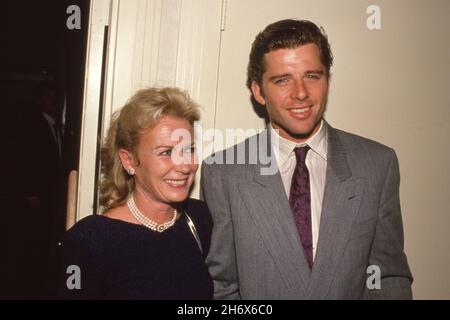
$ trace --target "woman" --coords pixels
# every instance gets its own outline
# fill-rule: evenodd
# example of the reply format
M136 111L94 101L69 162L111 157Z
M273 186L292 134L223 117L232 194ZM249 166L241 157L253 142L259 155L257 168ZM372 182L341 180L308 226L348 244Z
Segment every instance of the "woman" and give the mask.
M187 198L198 167L195 157L193 138L193 122L199 120L199 108L185 93L176 88L150 89L139 90L120 111L114 114L102 155L102 177L100 203L106 209L102 215L93 215L79 221L66 235L63 243L64 281L64 296L76 298L118 299L212 299L213 285L204 262L209 246L212 222L208 209L203 202ZM77 283L77 271L82 282Z

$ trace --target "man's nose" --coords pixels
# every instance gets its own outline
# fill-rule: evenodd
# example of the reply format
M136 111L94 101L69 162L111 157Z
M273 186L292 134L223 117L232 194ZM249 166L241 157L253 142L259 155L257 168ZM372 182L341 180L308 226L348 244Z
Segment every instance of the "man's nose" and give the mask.
M294 86L292 94L292 98L295 99L297 99L302 101L308 98L308 91L303 79L299 79L294 81Z

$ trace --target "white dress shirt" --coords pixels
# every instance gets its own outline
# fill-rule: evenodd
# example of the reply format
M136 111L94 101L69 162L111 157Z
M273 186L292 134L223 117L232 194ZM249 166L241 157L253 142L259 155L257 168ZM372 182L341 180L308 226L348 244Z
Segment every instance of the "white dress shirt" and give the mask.
M278 139L272 139L272 146L287 196L289 198L292 177L296 166L296 157L293 148L308 145L310 149L307 154L306 161L306 165L309 171L310 179L311 203L311 219L312 229L313 259L314 259L317 247L319 236L320 219L322 210L322 206L326 175L327 159L328 134L327 129L322 120L319 130L305 142L301 143L296 143L280 136L277 131L269 123L269 128L272 134L278 135Z

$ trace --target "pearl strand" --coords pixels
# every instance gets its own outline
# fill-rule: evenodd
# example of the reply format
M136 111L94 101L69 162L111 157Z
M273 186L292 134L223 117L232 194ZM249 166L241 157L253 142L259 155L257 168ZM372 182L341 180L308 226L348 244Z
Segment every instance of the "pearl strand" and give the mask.
M175 208L173 212L174 213L173 217L170 221L160 224L158 224L141 213L139 209L138 209L134 199L134 193L132 193L129 197L127 201L127 205L130 211L136 220L141 223L141 224L154 231L160 232L160 233L168 229L174 225L177 215L177 211Z

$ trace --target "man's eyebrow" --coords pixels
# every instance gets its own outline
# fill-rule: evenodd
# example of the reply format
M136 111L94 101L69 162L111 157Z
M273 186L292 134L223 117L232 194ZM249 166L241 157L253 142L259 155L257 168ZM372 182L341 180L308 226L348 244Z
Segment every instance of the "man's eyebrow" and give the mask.
M284 74L271 76L268 80L271 81L281 78L287 77L291 77L291 74L290 73L286 73Z
M274 75L268 78L269 81L273 81L282 78L286 77L290 77L293 76L289 73L284 73L286 74ZM318 69L316 70L309 70L304 73L304 75L314 74L323 75L326 73L322 70Z
M308 70L310 71L306 71L305 74L305 75L312 74L318 74L322 75L326 73L322 70Z

